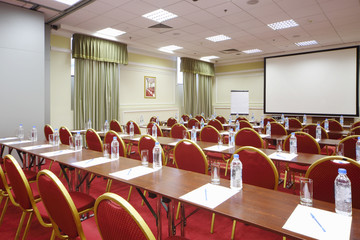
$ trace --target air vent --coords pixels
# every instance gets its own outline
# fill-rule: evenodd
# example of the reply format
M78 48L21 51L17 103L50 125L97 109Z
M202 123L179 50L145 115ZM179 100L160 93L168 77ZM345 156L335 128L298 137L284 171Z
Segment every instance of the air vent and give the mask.
M151 28L162 29L166 29L173 28L169 26L161 23L148 27Z
M220 51L220 53L227 54L233 54L241 52L240 51L236 49L228 49Z

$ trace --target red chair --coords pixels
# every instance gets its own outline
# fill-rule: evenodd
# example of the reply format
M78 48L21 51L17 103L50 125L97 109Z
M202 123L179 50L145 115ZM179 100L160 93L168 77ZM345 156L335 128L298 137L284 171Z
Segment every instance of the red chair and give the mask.
M223 125L222 124L219 120L215 119L213 119L209 121L208 124L209 125L214 127L219 131L223 131L224 129Z
M129 158L133 153L135 156L139 156L135 153L137 153L137 147L138 143L136 142L128 142L128 147L127 145L128 153ZM129 135L130 131L130 125L132 121L134 128L134 134L141 134L141 131L139 125L135 122L131 120L127 122L126 127L126 131Z
M216 119L219 121L220 121L221 124L225 124L227 122L225 118L226 117L224 117L220 115L215 118Z
M344 144L344 156L345 156L352 159L356 160L356 150L355 152L356 147L356 143L360 135L352 135L343 139L338 143L340 144Z
M190 133L186 130L188 130L183 124L177 123L173 125L170 131L170 137L174 138L183 139L184 133L185 130L187 133L187 138L190 138Z
M69 139L72 135L68 128L64 126L61 126L59 130L59 134L60 140L62 144L69 145Z
M306 132L304 131L308 131L308 135L309 134L314 138L316 138L316 130L317 124L309 124L305 126L304 126L301 131ZM334 154L336 150L336 147L334 146L330 146L326 145L324 146L320 146L321 148L321 154L324 155L329 155L329 156ZM329 138L328 134L324 128L320 126L321 128L321 138L323 139L327 139Z
M276 122L276 120L274 118L270 117L265 117L264 120L264 128L266 126L268 122Z
M351 181L352 195L352 207L360 210L360 164L352 159L346 157L340 156L328 156L318 160L311 165L307 171L305 177L313 179L313 198L316 199L329 202L334 203L334 181L338 174L338 169L343 168L347 170L347 175Z
M44 127L44 134L47 142L48 140L49 142L49 135L54 133L54 131L52 127L48 124L47 123Z
M79 216L85 212L92 211L95 201L94 197L79 192L70 194L60 180L49 170L43 170L38 173L37 180L38 189L43 203L50 218L53 228L53 232L52 236L55 236L61 239L67 238L70 239L86 239ZM78 201L83 205L82 209L78 207L74 196L76 196ZM91 220L87 220L82 224L90 224ZM92 230L92 234L96 233Z
M271 134L274 135L288 135L287 131L282 124L281 124L277 122L270 122L271 130Z
M360 126L356 126L358 127L355 127L349 130L349 135L360 135Z
M206 120L202 115L198 115L194 117L200 122L202 121L200 120L203 120L205 124Z
M210 125L203 127L201 131L199 137L201 141L208 142L218 143L218 140L220 136L220 134L218 130L212 126L208 126ZM222 160L226 162L225 156L223 154L214 152L207 152L206 154L210 161L211 160Z
M352 128L354 128L360 126L360 121L356 121L358 122L353 123L351 127Z
M295 135L297 139L297 152L305 153L320 154L320 147L317 141L310 135L304 132L295 132ZM300 175L305 174L309 166L293 163L289 163L285 172L284 183L284 187L286 186L287 178L287 174L288 172L292 173L293 178L293 182L291 183L295 183L295 172L299 173ZM287 151L289 151L289 147L290 137L292 135L288 135L283 144L283 148Z
M0 218L0 227L2 223L8 206L9 200L10 199L14 206L19 206L15 201L15 200L12 195L11 191L9 188L5 174L0 164L0 206L1 204L3 199L5 199L5 201L2 212Z
M250 124L252 123L250 123L246 120L241 120L239 121L240 129L245 128L251 128L252 130L253 126ZM237 120L238 121L237 119L235 122L235 124Z
M134 134L141 134L141 131L139 125L135 122L131 120L129 121L128 121L126 125L126 129L128 134L130 133L130 126L131 122L133 123L134 127Z
M199 129L200 127L200 122L195 118L193 118L189 120L188 121L187 127L190 129L192 129L192 128L194 125L196 129Z
M235 145L240 146L251 146L259 148L263 148L264 146L264 142L263 140L257 132L251 128L242 128L236 133L235 138Z
M328 119L329 125L329 130L330 132L328 134L330 139L340 139L342 138L342 134L340 133L335 133L330 131L343 131L343 127L341 125L337 120L333 119ZM322 127L324 127L325 119L321 124Z
M237 121L241 122L239 121L244 121L249 122L247 118L246 117L242 117L240 116L236 118L235 121L235 122Z
M167 126L169 127L171 127L178 122L177 121L175 118L171 117L167 120Z
M149 123L154 122L156 122L157 118L156 116L152 116L149 121Z
M102 141L100 137L94 129L88 129L86 132L85 136L86 142L88 149L100 152L103 152L103 145Z
M186 122L190 119L189 115L185 114L184 114L180 117L182 118L184 122Z
M292 128L302 128L302 123L296 118L288 118L289 123L289 127Z
M147 127L147 131L149 135L152 135L152 128L155 123L157 130L157 136L162 137L163 135L163 133L160 127L157 123L153 122L149 122L151 123L148 123Z
M115 119L114 119L110 121L110 130L112 130L116 132L123 132L123 130L119 122Z

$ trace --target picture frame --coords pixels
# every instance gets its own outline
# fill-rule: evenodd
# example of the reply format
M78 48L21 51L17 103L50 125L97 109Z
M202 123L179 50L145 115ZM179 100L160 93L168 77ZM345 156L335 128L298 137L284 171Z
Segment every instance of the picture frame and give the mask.
M144 78L144 98L156 98L156 77L146 76Z

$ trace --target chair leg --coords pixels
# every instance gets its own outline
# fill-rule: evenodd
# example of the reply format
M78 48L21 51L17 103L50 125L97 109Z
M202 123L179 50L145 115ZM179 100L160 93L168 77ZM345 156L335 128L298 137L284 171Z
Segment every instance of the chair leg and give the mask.
M212 215L211 227L210 232L211 233L215 232L213 231L214 229L215 213L212 214Z
M176 221L179 217L179 215L181 206L181 202L178 202L178 205L176 215Z
M55 240L55 231L53 229L50 240Z
M30 213L26 226L23 236L23 238L21 239L25 240L27 237L27 235L29 231L31 223L33 216L33 212L30 212Z
M236 220L233 220L233 225L232 229L231 240L233 240L235 236L236 222Z
M133 186L130 186L130 187L127 199L128 203L130 201L130 197L132 192Z
M53 162L54 161L50 161L49 169L50 171L52 166Z
M0 219L0 227L3 221L4 217L4 216L6 212L8 206L9 198L10 197L7 197L2 211ZM1 200L0 202L1 204ZM2 197L3 199L3 196Z
M106 188L106 192L110 192L111 187L112 183L112 179L108 179Z
M143 195L145 196L147 191L145 190L144 189ZM144 205L144 201L143 199L141 205L143 206Z
M24 221L27 213L24 211L23 210L22 214L17 230L16 234L14 239L16 240L20 238L19 237Z
M285 190L287 182L287 178L288 170L285 170L284 177L284 182L283 187Z

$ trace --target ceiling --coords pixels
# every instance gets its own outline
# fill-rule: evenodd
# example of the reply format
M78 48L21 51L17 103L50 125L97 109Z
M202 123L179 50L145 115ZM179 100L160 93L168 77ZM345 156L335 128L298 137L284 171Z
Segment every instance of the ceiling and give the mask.
M128 44L129 50L159 54L166 56L181 56L199 59L200 57L214 55L219 57L215 62L219 65L255 61L270 56L347 46L360 45L360 0L83 0L72 7L52 0L0 0L3 2L44 13L45 22L52 25L54 34L69 36L73 33L93 34L99 30L110 27L126 32L126 34L116 37L116 40ZM157 24L157 22L142 17L142 15L160 8L171 12L179 16L162 23L171 27L170 29L149 29L150 26ZM295 20L300 26L274 31L267 24L290 19ZM184 47L173 54L162 53L157 49L168 45L175 45ZM229 36L230 40L219 42L212 42L204 38L221 34ZM295 46L295 42L315 40L320 44L306 47ZM241 52L250 49L262 49L262 53L248 54Z

